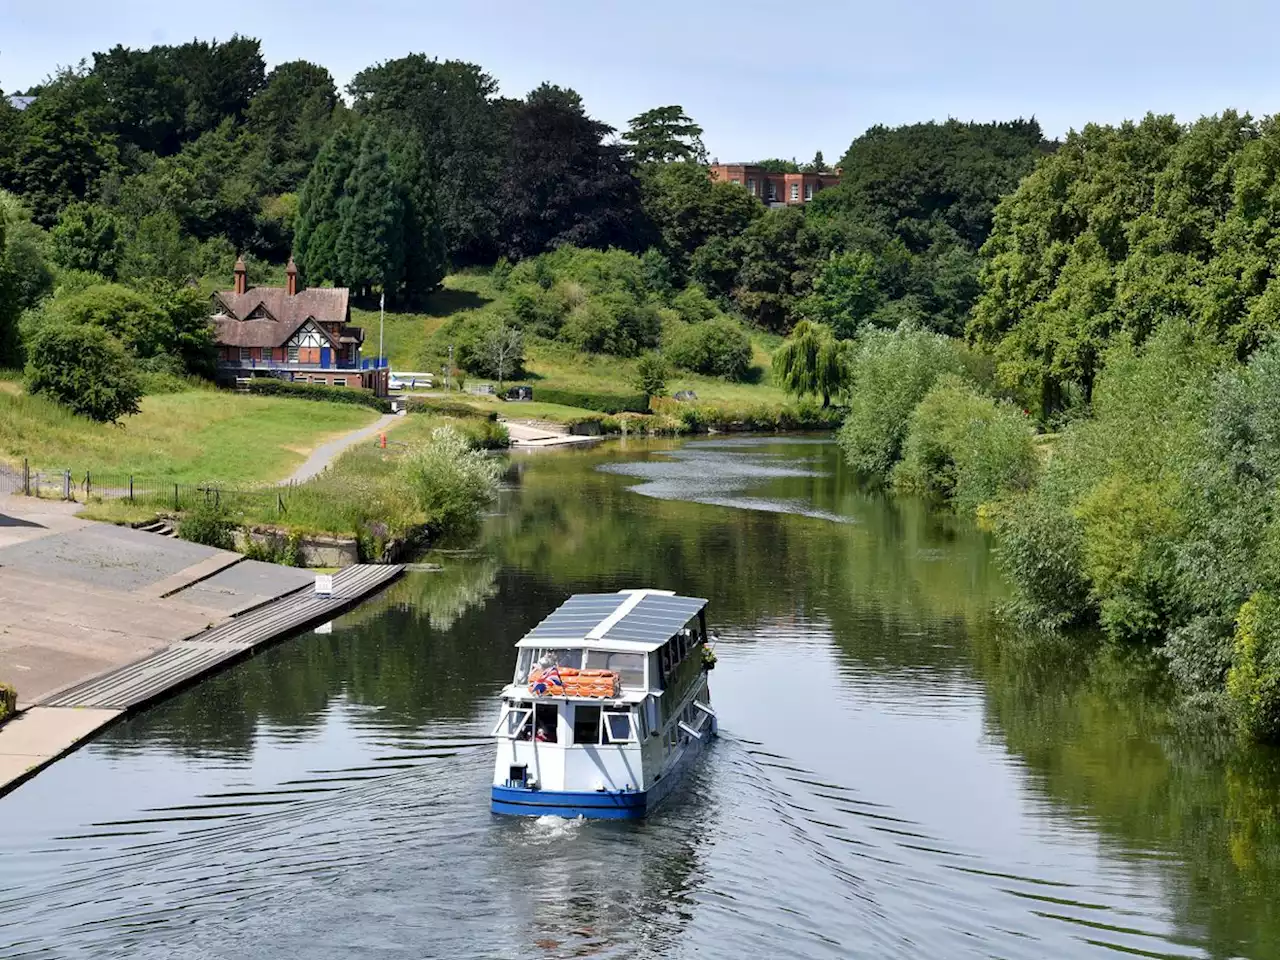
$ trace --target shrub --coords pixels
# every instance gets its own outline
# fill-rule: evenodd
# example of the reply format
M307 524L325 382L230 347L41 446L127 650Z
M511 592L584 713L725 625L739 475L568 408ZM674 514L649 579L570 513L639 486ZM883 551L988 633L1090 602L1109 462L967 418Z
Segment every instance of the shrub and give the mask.
M1233 650L1233 663L1227 676L1226 689L1240 731L1254 739L1272 741L1280 740L1280 642L1276 641L1280 626L1280 604L1272 594L1260 590L1243 604L1238 612Z
M401 472L407 487L412 491L425 515L428 528L437 536L454 537L473 531L478 525L482 508L496 496L500 471L499 464L482 453L472 450L466 436L449 426L435 429L427 443L410 451L402 461Z
M2 723L10 716L16 712L17 692L15 688L10 685L4 683L0 683L0 723Z
M438 414L461 418L480 419L495 421L499 418L497 411L485 411L461 402L416 396L404 397L406 412L417 414Z
M661 318L657 308L649 303L641 302L622 292L608 292L591 298L572 310L564 322L559 337L579 350L630 357L657 345L661 330Z
M743 380L750 369L752 354L750 339L738 324L722 315L695 325L679 325L671 329L664 351L671 361L681 368L710 376L716 376L731 380Z
M672 298L671 305L683 321L692 324L698 324L712 320L723 315L701 286L695 284L687 287Z
M942 375L962 372L962 362L957 348L944 336L920 331L869 331L858 344L850 360L849 410L838 438L848 461L858 472L870 478L885 479L896 462L900 459L912 412Z
M274 396L286 396L324 402L331 402L365 406L386 414L391 412L390 400L377 397L371 391L361 388L338 387L289 381L271 377L252 378L247 385L248 392L259 395Z
M635 385L640 392L648 399L665 394L668 377L670 372L668 363L660 354L648 353L641 357L637 365Z
M1013 583L1014 595L1006 610L1016 622L1026 626L1052 630L1086 619L1091 609L1089 584L1083 573L1083 536L1081 524L1071 513L1047 497L1035 494L1015 499L996 516L997 556Z
M614 414L623 412L646 413L649 409L649 399L643 394L614 394L599 392L580 391L534 386L534 397L536 401L576 407Z
M232 550L234 546L234 532L236 525L229 512L217 502L207 499L184 514L177 529L178 536L185 540L224 550Z
M143 389L133 360L119 342L101 327L54 323L41 327L28 347L28 361L26 371L27 388L31 394L44 394L79 414L101 422L115 422L121 417L139 412Z
M982 395L957 376L946 375L934 386L912 413L903 459L892 472L896 487L949 499L960 512L972 514L982 504L1008 493L1027 490L1033 483L1037 462L1028 419L1020 410Z

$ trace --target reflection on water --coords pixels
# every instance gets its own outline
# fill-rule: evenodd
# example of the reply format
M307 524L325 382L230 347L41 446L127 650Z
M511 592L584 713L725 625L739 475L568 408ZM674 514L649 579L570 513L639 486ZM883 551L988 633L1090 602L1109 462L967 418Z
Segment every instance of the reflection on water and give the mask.
M351 957L741 957L896 957L1275 956L1280 954L1280 777L1274 752L1243 749L1174 712L1152 664L1078 638L1047 647L999 637L990 612L1001 591L984 537L956 520L859 492L830 443L753 438L634 444L514 461L510 494L473 557L446 556L442 573L414 573L322 634L286 642L116 728L0 802L0 957ZM496 818L487 811L493 695L510 672L513 641L570 593L645 584L707 597L721 649L712 689L725 734L670 803L642 825Z

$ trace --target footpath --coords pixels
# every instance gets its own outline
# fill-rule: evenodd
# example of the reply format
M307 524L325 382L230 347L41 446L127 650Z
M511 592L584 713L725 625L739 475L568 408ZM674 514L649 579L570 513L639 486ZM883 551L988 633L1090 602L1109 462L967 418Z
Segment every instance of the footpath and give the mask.
M259 646L330 619L382 588L401 573L404 567L359 565L335 573L331 595L317 595L312 572L244 559L240 554L74 517L78 504L0 495L0 681L17 688L19 714L0 726L0 796L114 721L250 653Z

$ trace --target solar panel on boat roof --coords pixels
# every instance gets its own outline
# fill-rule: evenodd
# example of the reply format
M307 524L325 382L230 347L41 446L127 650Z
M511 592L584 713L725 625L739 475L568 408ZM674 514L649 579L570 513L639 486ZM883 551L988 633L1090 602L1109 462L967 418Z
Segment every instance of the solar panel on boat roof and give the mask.
M604 634L603 640L627 640L651 643L662 643L673 635L706 604L705 600L696 598L650 594L645 596Z
M648 643L662 643L673 635L707 603L703 599L655 594L646 594L605 633L602 639L634 641ZM605 594L580 594L572 596L527 634L527 638L552 640L584 638L594 629L632 599L632 594L609 593Z
M581 638L614 612L629 597L624 594L611 593L607 594L581 594L573 595L534 628L527 636L533 638Z

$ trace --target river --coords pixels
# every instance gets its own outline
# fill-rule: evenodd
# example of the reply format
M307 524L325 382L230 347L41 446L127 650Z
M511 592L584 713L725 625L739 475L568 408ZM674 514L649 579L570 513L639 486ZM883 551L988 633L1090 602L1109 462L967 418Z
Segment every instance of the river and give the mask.
M514 459L508 485L474 552L442 555L443 573L415 573L326 629L290 640L131 719L0 800L0 958L656 957L869 958L1280 957L1280 760L1273 750L1247 749L1171 706L1157 663L1080 638L1035 646L1003 629L994 613L1004 592L985 534L954 518L859 490L829 440L745 437L622 444ZM498 818L488 812L495 693L511 673L514 641L571 593L653 585L707 598L720 659L711 686L724 735L679 792L646 822L635 824Z

